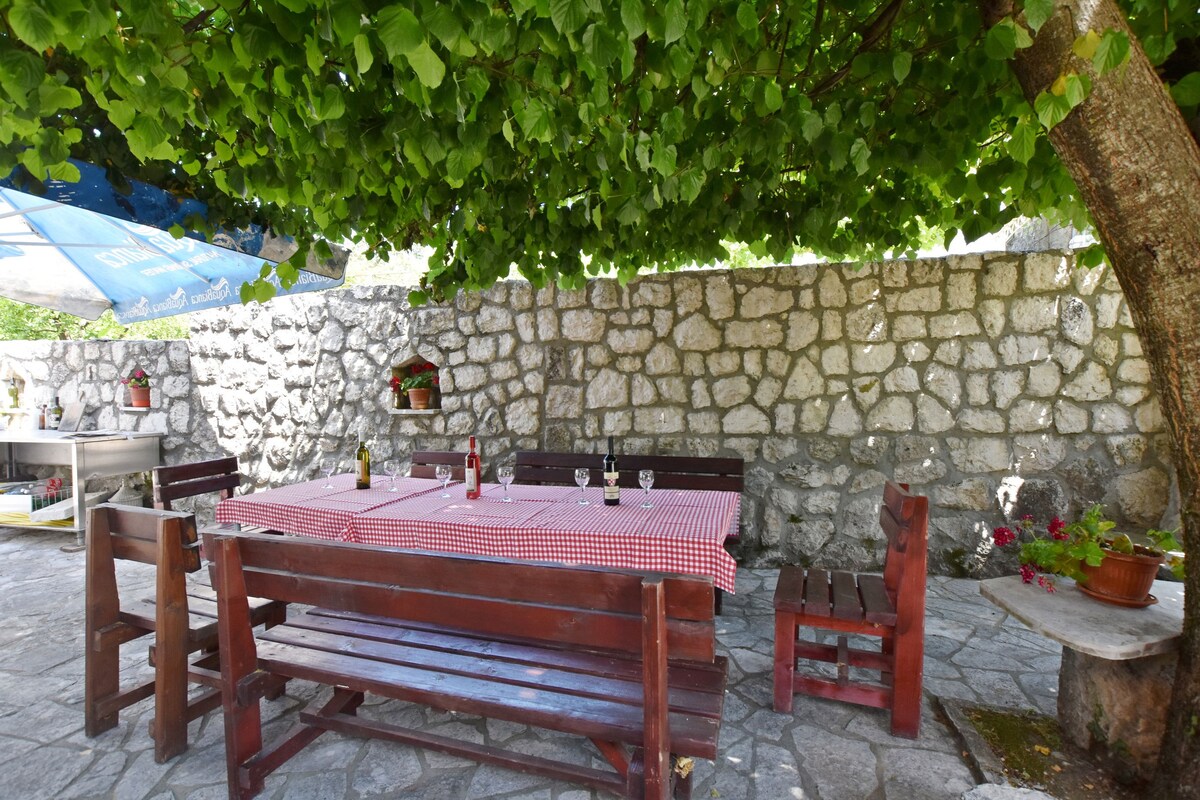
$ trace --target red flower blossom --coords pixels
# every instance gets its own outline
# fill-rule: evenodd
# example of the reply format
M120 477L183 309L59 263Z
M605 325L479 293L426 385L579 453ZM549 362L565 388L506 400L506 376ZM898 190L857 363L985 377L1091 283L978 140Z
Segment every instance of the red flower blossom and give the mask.
M1020 567L1020 573L1023 583L1027 584L1032 583L1036 573L1035 568L1029 564L1022 564Z
M996 527L993 532L994 543L999 547L1003 547L1015 541L1016 536L1010 528L1006 527Z
M1066 523L1056 515L1047 526L1048 532L1052 538L1061 541L1069 539L1069 534L1065 532Z

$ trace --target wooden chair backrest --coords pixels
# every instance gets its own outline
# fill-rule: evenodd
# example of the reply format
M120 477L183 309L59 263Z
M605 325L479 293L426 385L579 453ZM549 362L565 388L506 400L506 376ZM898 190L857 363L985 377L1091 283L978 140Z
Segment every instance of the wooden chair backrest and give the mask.
M654 487L666 489L699 489L742 492L744 488L744 461L740 458L618 454L619 485L624 488L639 488L638 477L639 470L650 469L655 471ZM555 453L539 451L519 451L516 455L514 480L519 483L575 485L574 470L581 467L590 469L590 485L599 485L602 478L602 454L574 453Z
M713 586L710 578L479 557L249 533L205 531L205 545L218 565L214 583L238 585L239 576L248 595L448 627L514 642L533 640L572 647L641 654L643 625L642 582L661 578L664 584L667 624L667 644L672 658L709 663L715 659ZM232 538L237 547L225 545Z
M171 466L162 466L153 468L153 498L156 509L171 510L173 501L212 492L220 492L220 499L232 498L234 490L241 484L241 476L238 470L238 461L235 456Z
M115 560L129 560L163 567L164 560L177 561L185 572L194 572L200 569L201 563L194 515L189 513L107 504L98 504L89 510L87 533L87 557L90 564L94 559Z
M922 621L924 616L924 602L927 567L928 497L910 493L907 485L887 481L884 490L884 500L880 510L880 524L889 541L884 568L884 584L897 609L897 626L901 625L906 618L911 625L916 614Z
M436 467L443 464L451 466L451 480L462 482L465 478L465 466L466 452L450 451L413 451L411 458L410 476L421 478L436 478Z

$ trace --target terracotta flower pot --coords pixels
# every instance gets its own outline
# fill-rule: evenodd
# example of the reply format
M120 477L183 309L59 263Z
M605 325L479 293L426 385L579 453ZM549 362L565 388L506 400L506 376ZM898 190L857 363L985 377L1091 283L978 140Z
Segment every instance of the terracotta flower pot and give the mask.
M415 410L423 410L429 408L431 388L413 388L407 390L411 407Z
M1099 600L1117 605L1138 607L1152 604L1157 601L1149 592L1164 557L1160 555L1151 555L1147 548L1136 546L1134 554L1130 555L1107 550L1101 565L1096 568L1081 562L1081 569L1086 579L1078 584L1080 590Z
M150 407L150 397L151 389L148 387L143 387L129 386L130 398L130 406L138 408L146 408Z

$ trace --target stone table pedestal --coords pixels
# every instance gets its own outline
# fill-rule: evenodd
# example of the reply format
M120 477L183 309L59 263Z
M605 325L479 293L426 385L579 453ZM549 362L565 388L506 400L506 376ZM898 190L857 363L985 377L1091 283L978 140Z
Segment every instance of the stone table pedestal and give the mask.
M1104 603L1080 593L1071 580L1058 580L1058 591L1052 594L1037 586L1023 584L1017 575L981 581L980 594L1032 629L1064 645L1060 670L1058 706L1060 724L1066 737L1079 746L1106 754L1118 779L1148 778L1157 762L1173 680L1183 616L1183 583L1156 581L1152 590L1159 603L1139 610Z

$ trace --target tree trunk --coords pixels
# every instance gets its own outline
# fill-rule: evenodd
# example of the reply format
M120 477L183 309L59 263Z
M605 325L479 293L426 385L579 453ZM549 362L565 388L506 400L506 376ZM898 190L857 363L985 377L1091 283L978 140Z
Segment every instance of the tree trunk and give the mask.
M1019 52L1011 65L1029 103L1063 71L1092 73L1093 93L1049 134L1050 141L1077 184L1126 297L1145 352L1172 441L1173 457L1178 476L1184 545L1189 558L1183 633L1178 667L1153 796L1200 799L1200 429L1200 191L1200 148L1141 48L1115 0L1073 0L1059 4L1053 17L1039 30L1032 47ZM1070 50L1073 40L1090 29L1100 34L1109 28L1126 32L1132 44L1128 68L1100 78ZM1012 11L1012 3L983 1L980 5L988 26Z

